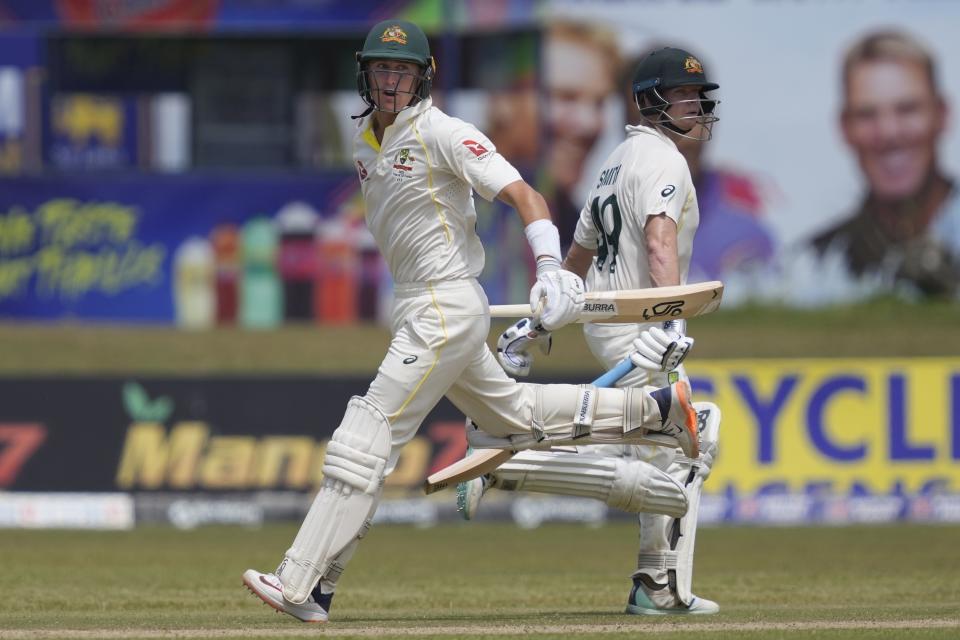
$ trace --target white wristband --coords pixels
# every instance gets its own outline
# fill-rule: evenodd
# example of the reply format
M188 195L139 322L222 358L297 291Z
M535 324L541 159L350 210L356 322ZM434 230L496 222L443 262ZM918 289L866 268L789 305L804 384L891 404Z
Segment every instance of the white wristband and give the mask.
M559 231L550 219L539 219L534 221L525 227L524 231L535 258L546 256L555 259L559 265L562 261L560 249Z

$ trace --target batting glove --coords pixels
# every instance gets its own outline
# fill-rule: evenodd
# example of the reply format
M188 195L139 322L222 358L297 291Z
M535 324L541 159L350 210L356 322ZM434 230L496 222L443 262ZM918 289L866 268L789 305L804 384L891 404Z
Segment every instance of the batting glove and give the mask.
M636 367L655 372L666 372L674 370L681 364L688 354L694 343L694 339L685 335L683 324L677 320L665 321L662 327L652 327L642 332L639 338L633 341L634 352L630 356L631 360Z
M499 338L497 345L497 358L504 370L512 376L521 377L528 375L533 361L531 349L534 345L545 355L549 355L552 345L552 337L550 333L531 318L526 318L509 327Z
M584 300L584 285L581 278L573 272L561 269L554 261L552 265L541 260L538 264L537 282L533 286L530 293L530 301L531 311L539 317L541 325L549 331L557 329L578 319Z

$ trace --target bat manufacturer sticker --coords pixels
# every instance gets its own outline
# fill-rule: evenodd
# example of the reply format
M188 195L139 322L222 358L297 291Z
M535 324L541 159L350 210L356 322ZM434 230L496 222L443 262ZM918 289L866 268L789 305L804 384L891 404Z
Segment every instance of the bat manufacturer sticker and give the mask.
M583 308L583 313L605 313L616 314L617 312L616 304L609 302L585 302Z
M651 308L643 310L643 317L648 320L659 317L668 316L677 316L682 314L685 303L683 300L675 300L662 302L652 306Z

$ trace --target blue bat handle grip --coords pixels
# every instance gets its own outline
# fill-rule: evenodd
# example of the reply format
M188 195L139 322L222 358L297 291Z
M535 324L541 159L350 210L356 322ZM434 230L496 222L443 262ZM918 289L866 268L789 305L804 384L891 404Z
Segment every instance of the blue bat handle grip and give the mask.
M597 378L592 384L598 387L612 387L621 378L635 368L629 356L620 362L613 368L606 373Z

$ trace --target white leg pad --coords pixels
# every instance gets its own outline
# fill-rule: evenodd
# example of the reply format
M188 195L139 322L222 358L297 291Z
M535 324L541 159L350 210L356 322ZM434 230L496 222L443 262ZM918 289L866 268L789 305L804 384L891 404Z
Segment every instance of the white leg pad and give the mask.
M392 443L389 422L379 409L363 397L355 396L349 401L343 420L334 433L327 447L323 468L323 483L292 545L276 573L283 585L283 597L296 605L305 602L319 579L328 573L335 573L334 581L342 570L342 563L337 562L342 552L365 535L378 502Z
M475 448L502 448L517 450L564 445L603 444L643 444L672 447L680 446L676 438L659 432L663 427L659 407L649 392L654 388L634 389L599 388L592 385L542 385L537 387L529 434L522 434L506 437L492 436L475 427L467 429L468 442Z
M499 467L492 475L492 487L503 490L536 492L587 497L600 500L612 507L634 513L643 511L681 518L686 512L688 505L686 491L669 475L646 462L638 460L568 452L546 451L523 451Z
M718 452L719 432L721 413L715 404L707 402L693 402L698 417L701 445L701 456L695 461L678 454L666 471L670 476L685 486L689 503L686 516L667 521L662 516L641 515L641 551L638 555L638 571L665 573L670 586L682 603L689 605L693 599L692 588L693 563L699 505L703 482L709 475Z

